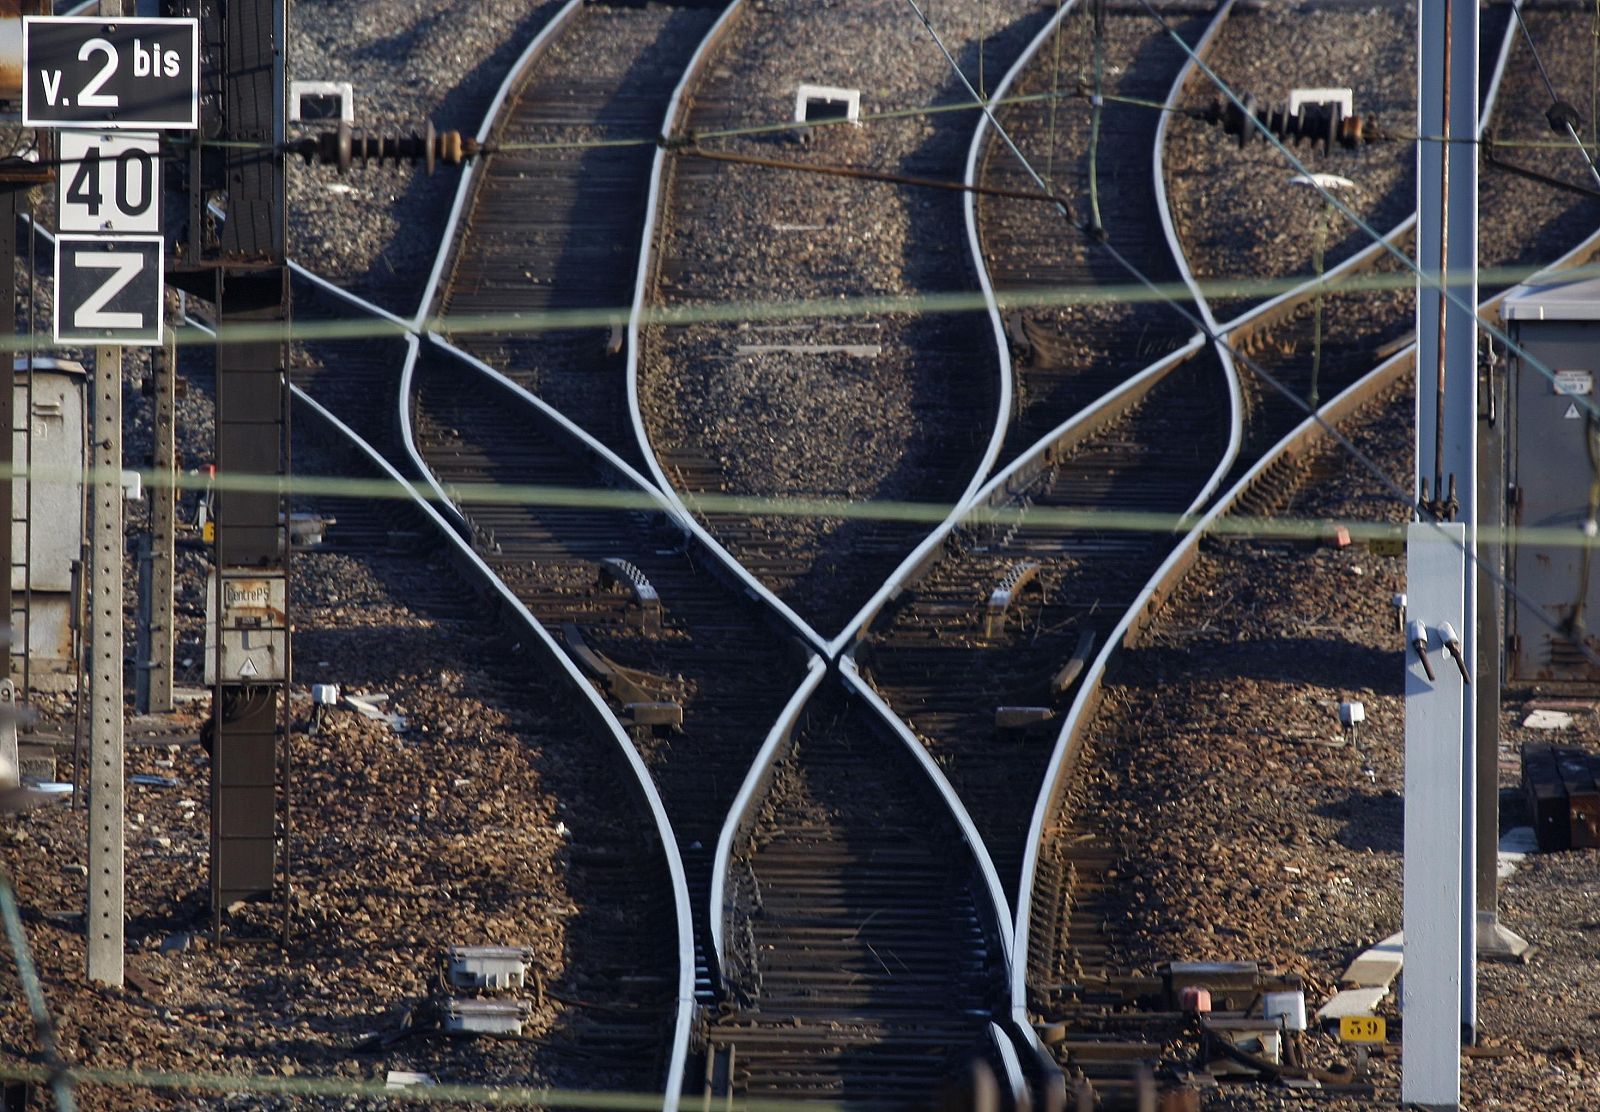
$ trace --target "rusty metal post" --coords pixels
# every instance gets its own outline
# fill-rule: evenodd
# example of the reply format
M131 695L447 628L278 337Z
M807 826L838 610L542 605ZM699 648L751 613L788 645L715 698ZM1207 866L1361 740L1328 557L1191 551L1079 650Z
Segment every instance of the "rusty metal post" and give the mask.
M176 347L174 334L169 328L164 349L153 358L154 447L151 479L147 492L151 508L149 651L141 660L149 712L166 713L173 709L173 688L176 497L175 483L176 471Z
M283 711L289 677L286 586L289 552L282 493L288 470L287 342L289 290L285 253L285 193L281 145L284 135L286 20L285 0L226 0L219 43L222 116L217 138L233 145L222 152L227 217L218 237L216 295L218 306L216 456L220 481L216 502L213 671L212 896L214 929L220 930L222 913L236 900L268 897L286 864L287 798L287 736ZM281 877L287 913L288 876Z
M5 525L0 543L3 547L5 574L0 582L0 612L6 625L8 648L5 668L0 676L11 677L11 658L26 651L26 645L17 645L14 619L12 571L27 555L12 552L13 536L15 473L15 390L10 357L5 360L7 367L7 380L0 394L0 426L5 432L0 450L0 467L4 473L4 481L0 483L0 519ZM16 265L17 257L17 225L25 189L4 187L5 201L0 213L6 250L0 252L4 273L0 278L0 302L11 307L8 311L14 314L17 301Z

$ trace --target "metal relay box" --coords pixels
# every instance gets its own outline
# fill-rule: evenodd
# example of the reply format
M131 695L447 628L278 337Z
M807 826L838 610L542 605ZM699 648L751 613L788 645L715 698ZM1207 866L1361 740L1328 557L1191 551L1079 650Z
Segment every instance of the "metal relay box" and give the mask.
M473 999L452 999L447 1004L443 1018L444 1031L498 1036L520 1036L532 1012L531 1005L525 1001L496 1001Z
M280 570L226 569L219 584L216 570L210 573L207 589L205 683L216 684L219 664L222 684L256 684L286 682L289 678L289 645L286 612L286 575ZM219 603L221 608L220 639L216 613Z
M448 979L455 988L500 990L525 987L527 969L532 960L532 952L529 948L488 945L460 945L449 947L446 952Z
M1505 560L1510 591L1507 603L1507 683L1600 687L1600 669L1590 662L1577 640L1580 622L1584 646L1600 659L1600 541L1591 522L1600 509L1600 401L1595 382L1600 375L1600 279L1520 287L1506 297L1501 313L1517 346L1545 369L1520 356L1511 361L1506 393L1509 411L1506 441L1507 523L1511 530Z
M12 481L12 615L12 629L25 632L31 683L35 690L70 690L76 672L74 607L79 604L76 564L83 552L85 515L83 475L88 451L86 377L81 363L35 355L30 374L28 358L14 360L13 458L19 471ZM24 651L20 641L11 647L15 657Z

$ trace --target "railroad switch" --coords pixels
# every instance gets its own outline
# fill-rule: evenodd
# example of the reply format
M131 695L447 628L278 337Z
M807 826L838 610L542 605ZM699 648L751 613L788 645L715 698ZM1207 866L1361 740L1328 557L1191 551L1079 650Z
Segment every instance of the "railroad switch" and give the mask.
M372 162L423 162L430 175L438 164L459 165L489 149L475 140L454 130L438 133L430 120L422 135L412 134L408 136L374 135L355 131L348 122L342 121L337 130L289 142L284 145L285 153L298 155L306 162L337 166L342 174L354 164Z
M1283 142L1298 146L1305 141L1327 153L1336 145L1349 150L1390 138L1375 117L1347 113L1338 101L1301 103L1293 112L1286 104L1260 105L1252 94L1243 97L1243 108L1234 101L1214 101L1210 107L1194 114L1197 118L1221 127L1225 133L1235 137L1241 150L1260 134L1262 127Z

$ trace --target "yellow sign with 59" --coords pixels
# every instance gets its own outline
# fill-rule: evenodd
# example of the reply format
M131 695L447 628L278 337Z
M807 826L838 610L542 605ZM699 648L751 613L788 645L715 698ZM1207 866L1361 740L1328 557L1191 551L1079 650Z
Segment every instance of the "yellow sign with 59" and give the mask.
M1372 1016L1341 1016L1339 1026L1339 1037L1343 1042L1380 1043L1386 1041L1386 1022L1384 1018Z

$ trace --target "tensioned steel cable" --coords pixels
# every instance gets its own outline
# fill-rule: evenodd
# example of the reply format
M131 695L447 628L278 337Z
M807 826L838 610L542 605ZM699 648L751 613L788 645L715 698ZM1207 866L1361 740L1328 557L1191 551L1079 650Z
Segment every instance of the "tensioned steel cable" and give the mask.
M1552 113L1569 106L1559 97L1520 9L1520 5L1513 4L1512 11L1552 102ZM1600 172L1574 127L1570 111L1561 115L1562 125L1576 146L1597 186L1600 185Z

